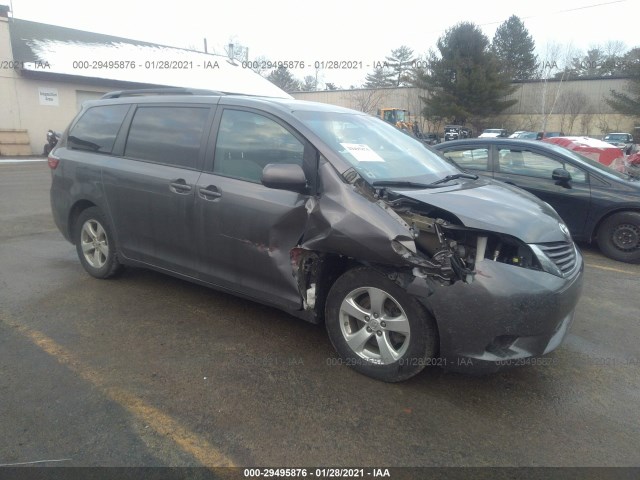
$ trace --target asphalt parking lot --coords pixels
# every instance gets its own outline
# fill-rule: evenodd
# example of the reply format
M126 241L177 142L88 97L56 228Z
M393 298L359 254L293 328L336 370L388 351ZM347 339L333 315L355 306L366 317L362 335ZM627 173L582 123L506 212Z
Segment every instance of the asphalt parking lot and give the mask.
M527 366L483 377L446 373L434 367L401 384L385 384L360 375L339 363L323 327L307 324L279 311L146 270L128 269L116 280L102 281L91 278L82 269L73 246L64 240L53 224L49 204L50 173L46 163L0 164L0 465L20 463L71 466L428 466L640 466L640 266L610 261L592 247L582 246L586 262L585 289L567 342L549 356L551 364Z

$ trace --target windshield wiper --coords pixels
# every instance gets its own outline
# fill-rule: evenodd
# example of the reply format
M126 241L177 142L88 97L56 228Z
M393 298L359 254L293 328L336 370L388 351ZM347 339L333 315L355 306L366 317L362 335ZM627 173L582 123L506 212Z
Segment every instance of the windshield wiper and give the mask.
M441 179L431 183L430 186L438 185L456 179L463 178L476 180L479 178L478 175L466 173L458 173L456 174L448 175L445 177Z
M375 181L371 183L375 187L401 187L421 189L430 188L436 188L435 184L427 184L415 182L407 181L395 181L391 180L385 181L387 180L382 181Z

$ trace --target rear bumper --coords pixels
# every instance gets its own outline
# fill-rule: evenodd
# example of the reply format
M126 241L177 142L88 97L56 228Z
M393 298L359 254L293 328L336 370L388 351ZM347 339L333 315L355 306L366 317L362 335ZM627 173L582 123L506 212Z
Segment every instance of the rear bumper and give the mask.
M68 222L70 207L69 194L59 186L60 179L52 178L52 183L50 193L50 201L54 223L67 241L72 242L70 235Z
M552 359L539 357L552 351L560 345L569 330L582 289L583 261L578 252L579 269L569 278L561 278L547 273L485 260L477 266L477 273L473 284L457 283L451 286L437 288L431 296L418 296L419 300L433 313L438 326L440 342L440 353L438 364L449 370L473 373L487 373L518 365L542 365L552 363Z

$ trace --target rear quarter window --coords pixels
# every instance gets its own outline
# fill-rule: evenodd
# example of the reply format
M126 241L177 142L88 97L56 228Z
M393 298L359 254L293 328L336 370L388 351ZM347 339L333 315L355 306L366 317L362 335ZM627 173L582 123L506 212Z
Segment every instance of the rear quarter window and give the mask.
M129 109L129 105L118 105L98 106L89 108L76 123L70 131L67 141L67 146L71 148L103 153L111 153L118 133L125 117Z
M459 166L464 169L484 171L489 171L489 153L487 148L471 148L471 149L443 151L443 155L451 160Z

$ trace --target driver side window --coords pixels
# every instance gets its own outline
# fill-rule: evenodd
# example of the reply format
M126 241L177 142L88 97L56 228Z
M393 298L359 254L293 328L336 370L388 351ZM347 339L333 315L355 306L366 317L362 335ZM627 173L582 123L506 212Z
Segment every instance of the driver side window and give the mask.
M268 117L251 112L227 109L223 112L216 143L213 172L217 174L260 184L263 169L267 164L278 163L294 163L303 167L304 145L284 127Z

